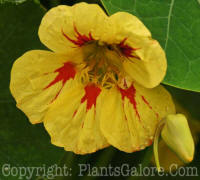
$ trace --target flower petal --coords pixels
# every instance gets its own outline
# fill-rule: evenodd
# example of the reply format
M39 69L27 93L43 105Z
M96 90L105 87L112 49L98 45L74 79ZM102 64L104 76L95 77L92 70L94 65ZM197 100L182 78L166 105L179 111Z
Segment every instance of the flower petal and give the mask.
M76 71L74 65L70 62L66 61L72 58L61 55L56 54L48 51L37 50L33 50L26 53L15 61L11 72L11 76L10 89L12 94L16 100L18 108L19 108L27 115L29 119L33 124L41 122L47 109L59 94L63 87L67 82L75 77Z
M166 73L167 65L166 57L164 52L157 41L153 40L141 40L140 44L138 41L138 47L141 47L141 49L138 49L135 53L140 59L129 58L129 60L125 60L123 63L124 70L129 74L129 76L133 78L133 80L145 87L148 88L152 88L160 84L160 83L163 79Z
M64 53L71 47L77 47L82 46L85 42L96 39L97 41L101 36L106 35L107 30L104 26L106 21L108 17L98 5L92 4L82 3L78 3L72 7L63 5L53 8L49 11L46 14L43 18L39 30L39 35L40 39L47 47L56 52ZM79 48L74 48L77 49Z
M109 145L104 137L100 131L99 121L96 117L96 111L97 113L96 107L97 99L100 93L100 89L92 85L89 85L84 88L82 85L74 85L73 82L68 87L64 89L62 93L58 98L52 105L45 117L44 124L52 139L52 143L58 146L64 147L68 151L72 151L78 154L82 154L91 153L103 148Z
M133 78L133 80L145 87L150 88L157 86L163 79L166 73L167 64L165 54L157 41L151 39L151 34L141 21L136 17L128 13L124 12L120 12L111 16L109 20L113 25L113 37L112 44L117 44L119 49L121 50L122 57L122 61L124 66L125 71Z
M154 136L156 126L159 121L168 114L174 113L175 109L171 97L167 91L161 86L159 86L153 89L147 89L142 87L137 84L133 84L130 88L125 90L119 89L114 88L109 90L104 91L104 94L102 100L102 107L100 115L100 127L103 134L106 138L109 143L119 149L126 152L132 152L143 149L151 144Z
M150 32L140 20L135 16L129 13L125 12L118 12L109 17L109 22L110 20L113 24L115 26L111 28L113 28L113 32L115 35L115 42L120 42L124 37L128 37L133 35L136 36L147 37L151 37L151 33Z

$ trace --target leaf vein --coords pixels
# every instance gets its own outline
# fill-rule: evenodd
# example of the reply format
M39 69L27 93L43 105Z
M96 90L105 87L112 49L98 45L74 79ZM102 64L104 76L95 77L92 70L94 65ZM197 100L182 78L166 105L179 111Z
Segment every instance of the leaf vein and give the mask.
M169 35L169 31L171 19L172 12L174 4L174 1L176 0L171 0L171 2L169 10L168 19L167 28L166 41L164 49L166 50L168 43Z

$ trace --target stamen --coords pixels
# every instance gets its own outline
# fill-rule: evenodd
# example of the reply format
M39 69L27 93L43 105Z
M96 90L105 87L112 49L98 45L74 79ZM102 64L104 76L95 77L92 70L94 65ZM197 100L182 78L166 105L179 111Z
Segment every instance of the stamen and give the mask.
M101 86L102 86L107 89L108 89L112 88L114 84L117 84L117 81L113 73L106 73L103 78L101 82Z
M80 82L84 84L89 82L90 78L89 77L88 70L89 72L89 67L87 67L83 69L80 71Z

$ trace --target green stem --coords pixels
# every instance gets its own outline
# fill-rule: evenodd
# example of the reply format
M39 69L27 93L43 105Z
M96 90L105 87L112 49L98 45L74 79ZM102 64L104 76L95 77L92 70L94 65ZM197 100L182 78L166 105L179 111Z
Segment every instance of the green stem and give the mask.
M154 152L155 161L158 172L160 172L160 165L159 161L158 148L158 144L161 131L165 123L165 120L161 120L163 121L159 121L161 122L159 123L155 133L154 142L153 146Z

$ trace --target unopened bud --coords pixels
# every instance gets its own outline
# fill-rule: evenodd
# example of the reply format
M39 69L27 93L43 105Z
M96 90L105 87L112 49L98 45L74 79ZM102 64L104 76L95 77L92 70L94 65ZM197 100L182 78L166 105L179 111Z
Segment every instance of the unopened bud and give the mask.
M178 156L181 159L186 163L190 162L193 160L194 152L194 143L189 127L187 120L185 116L181 114L170 114L172 115L168 115L165 119L165 124L161 132L161 136L162 138L165 142Z

